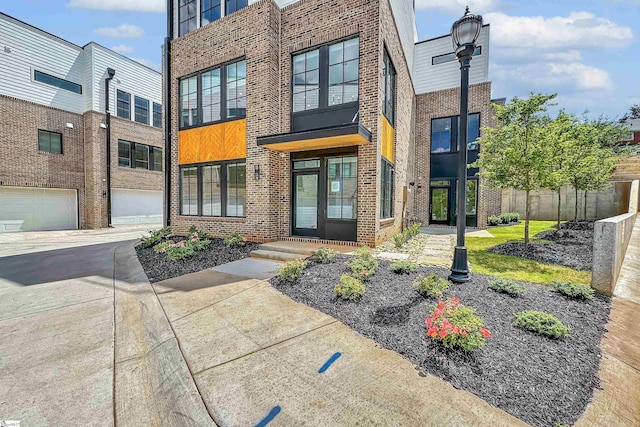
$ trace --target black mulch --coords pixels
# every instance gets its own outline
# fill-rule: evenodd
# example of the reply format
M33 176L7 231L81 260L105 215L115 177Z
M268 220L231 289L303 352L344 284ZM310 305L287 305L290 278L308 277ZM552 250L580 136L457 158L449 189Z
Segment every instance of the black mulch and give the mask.
M516 256L541 262L561 265L578 270L591 270L593 261L593 235L594 221L585 221L576 223L570 222L561 224L560 230L550 230L534 235L539 239L547 240L551 242L530 242L528 246L521 242L508 242L486 249L490 252L498 254Z
M597 374L600 355L599 345L610 310L610 299L599 295L589 302L577 302L555 293L550 286L525 283L527 290L523 297L514 298L487 290L488 276L473 274L470 283L451 286L445 296L458 296L463 304L474 307L492 334L484 347L470 354L446 349L426 336L425 320L436 300L423 298L413 290L412 283L417 276L435 273L444 278L450 271L437 267L422 267L412 275L397 275L389 270L390 263L382 260L373 278L368 282L366 294L359 302L344 302L333 297L333 288L345 270L344 263L348 258L342 255L335 263L327 265L312 262L295 283L289 284L276 277L271 281L273 286L294 299L333 316L386 348L397 352L425 371L451 382L455 387L467 390L534 426L553 426L557 421L569 425L576 421L592 397L593 388L599 385ZM571 329L569 337L556 341L513 327L514 313L527 309L543 310L554 314Z
M255 243L247 242L244 247L231 248L224 244L222 239L212 239L211 243L207 249L202 251L196 251L191 257L181 260L170 260L166 254L161 254L154 252L153 248L143 248L137 245L136 250L139 259L150 282L153 283L187 274L196 272L248 257L251 251L256 250L259 245ZM174 238L175 242L182 238Z

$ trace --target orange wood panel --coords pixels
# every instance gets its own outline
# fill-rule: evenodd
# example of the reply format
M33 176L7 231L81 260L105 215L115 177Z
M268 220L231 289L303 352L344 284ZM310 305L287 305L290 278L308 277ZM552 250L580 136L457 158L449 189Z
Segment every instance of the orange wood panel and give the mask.
M382 128L381 133L382 139L382 143L381 152L383 157L384 157L392 163L394 162L394 129L388 121L384 115L381 116Z
M246 119L227 122L180 131L179 130L178 143L178 164L186 164L217 161L246 158Z
M293 152L342 147L367 144L369 141L358 134L352 134L350 135L346 135L322 138L310 139L298 141L287 142L264 145L263 147L276 151L283 152Z

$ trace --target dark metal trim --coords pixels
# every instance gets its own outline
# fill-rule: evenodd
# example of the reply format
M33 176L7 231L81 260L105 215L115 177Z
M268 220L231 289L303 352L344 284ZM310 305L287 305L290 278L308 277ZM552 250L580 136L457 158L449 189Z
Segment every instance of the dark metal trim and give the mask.
M176 0L167 0L166 4L167 12L167 35L164 41L164 58L163 71L164 98L163 102L164 112L164 156L165 160L164 171L164 202L163 223L164 227L172 225L170 216L171 212L171 176L173 172L171 166L171 113L172 109L171 92L171 42L173 38L173 2Z
M371 133L365 126L358 122L350 124L312 130L285 133L259 137L257 139L257 145L259 146L275 144L309 140L349 135L359 135L368 141L371 141Z

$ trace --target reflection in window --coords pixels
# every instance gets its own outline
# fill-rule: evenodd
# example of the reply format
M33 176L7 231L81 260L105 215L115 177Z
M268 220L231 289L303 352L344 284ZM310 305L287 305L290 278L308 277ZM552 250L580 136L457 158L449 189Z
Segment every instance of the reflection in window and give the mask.
M197 25L196 20L196 0L179 0L179 36L182 36L196 29Z
M62 134L54 132L39 130L38 133L38 147L39 151L54 153L58 154L62 154Z
M146 99L136 96L134 98L134 121L144 124L149 124L149 101Z
M142 144L135 144L135 168L149 169L149 146Z
M381 191L381 209L380 214L382 219L391 218L393 215L393 165L386 160L382 158Z
M194 216L198 215L198 205L197 182L197 168L193 167L189 168L181 168L181 177L180 175L181 184L180 198L181 196L180 211L181 215L187 215Z
M438 153L447 152L451 151L451 132L452 128L451 123L451 117L445 118L433 119L431 125L431 153Z
M203 196L203 209L202 216L222 216L221 184L220 175L221 165L213 165L211 166L202 166L202 178L203 182L202 186Z
M355 219L357 216L357 157L353 156L331 158L328 159L327 166L328 170L327 207L327 217L334 219Z
M221 15L221 0L202 0L201 7L201 26L203 26L220 19Z
M153 147L152 150L153 164L153 168L152 170L161 172L163 169L162 149L157 147Z
M467 180L466 203L466 215L476 215L477 205L477 186L478 180Z
M189 78L183 79L180 82L180 127L187 127L198 123L197 89L197 75Z
M128 141L118 140L118 166L129 167L131 166L131 143Z
M468 150L478 150L478 144L474 142L479 138L480 134L480 116L477 112L468 116ZM459 151L460 143L460 137L459 139L460 131L460 121L458 118L457 135L457 148Z
M227 167L227 207L226 216L233 217L241 217L245 215L246 197L246 163L228 164Z
M357 38L334 44L329 47L329 85L328 106L358 101L358 91L359 39Z
M162 105L154 102L153 105L153 126L159 128L163 127L162 126Z
M246 0L226 0L225 16L226 15L228 15L241 9L247 6L248 1Z
M243 60L226 66L226 73L227 113L227 118L233 117L246 116L246 61Z
M220 120L221 118L221 72L219 68L208 71L202 74L202 109L203 123L208 123Z
M302 111L318 108L319 104L319 50L316 49L293 57L293 112Z
M129 93L122 91L118 89L117 92L117 116L121 118L130 119L130 100L131 96Z
M384 51L383 66L383 87L384 91L383 108L383 113L391 125L394 125L395 115L395 102L396 72L394 67L386 50Z

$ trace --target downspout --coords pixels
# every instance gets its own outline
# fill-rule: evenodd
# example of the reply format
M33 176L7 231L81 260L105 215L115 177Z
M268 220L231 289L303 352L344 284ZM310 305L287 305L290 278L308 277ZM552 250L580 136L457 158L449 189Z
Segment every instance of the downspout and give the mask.
M115 74L115 70L111 68L107 68L107 77L105 80L105 102L106 124L106 183L107 213L107 217L108 227L112 227L111 195L111 125L110 98L110 82L113 78Z
M171 176L172 172L171 165L172 148L171 139L171 81L170 59L171 55L171 50L170 45L173 38L173 0L167 0L167 33L164 44L164 65L163 63L164 72L163 76L164 80L164 106L165 160L164 207L164 213L163 217L164 227L171 226L170 210L171 200Z

